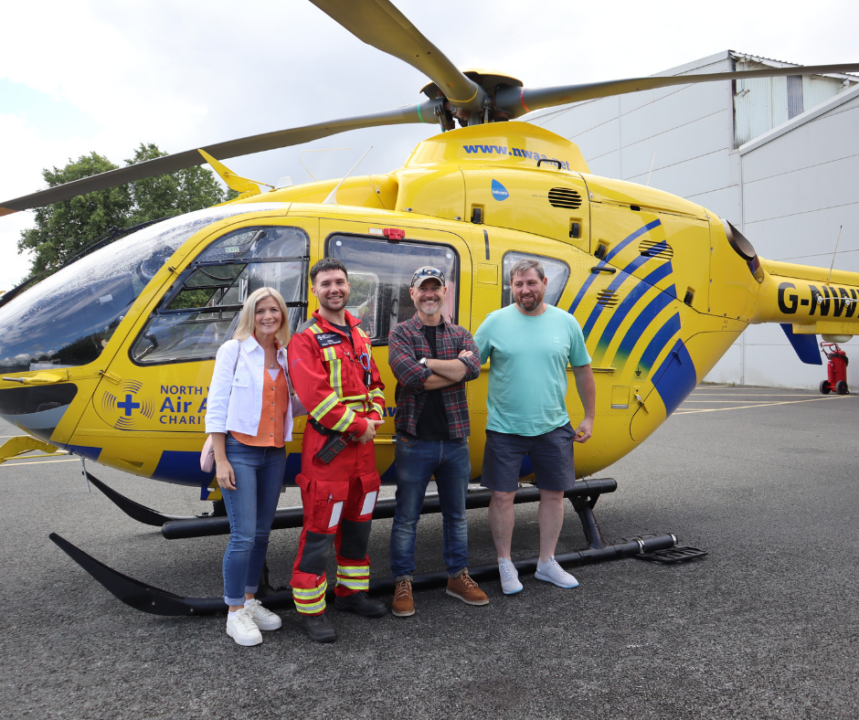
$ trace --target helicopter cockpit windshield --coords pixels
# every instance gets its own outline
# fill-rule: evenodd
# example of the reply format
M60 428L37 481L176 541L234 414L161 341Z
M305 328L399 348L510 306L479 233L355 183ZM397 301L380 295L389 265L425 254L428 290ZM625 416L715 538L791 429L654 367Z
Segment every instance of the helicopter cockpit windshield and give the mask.
M193 234L219 220L239 214L281 208L281 204L230 205L197 211L147 227L100 249L55 273L0 308L0 373L11 373L79 366L92 362L98 358L127 311L164 262Z

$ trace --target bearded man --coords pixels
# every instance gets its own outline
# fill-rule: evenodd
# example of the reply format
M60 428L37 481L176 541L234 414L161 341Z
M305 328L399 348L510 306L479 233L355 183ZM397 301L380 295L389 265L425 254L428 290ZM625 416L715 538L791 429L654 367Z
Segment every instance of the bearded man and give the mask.
M410 296L416 308L415 317L392 328L389 341L389 362L397 383L396 443L395 450L397 480L396 507L391 536L391 567L396 587L391 612L398 617L409 617L415 613L411 582L415 569L416 530L428 483L434 476L438 489L443 525L443 554L449 578L445 593L470 605L487 605L489 599L468 574L466 496L471 473L468 440L470 429L465 383L480 376L480 365L477 350L469 331L443 317L446 292L445 275L437 268L425 265L414 272L410 288Z
M523 259L511 266L510 281L514 304L489 314L474 336L483 363L491 360L488 384L486 444L481 484L492 491L488 518L497 553L503 594L517 593L523 589L511 557L511 539L515 520L514 501L523 460L529 455L540 492L538 519L540 538L540 555L535 577L563 588L575 588L579 583L556 562L554 554L564 517L564 491L572 489L575 479L573 443L585 443L591 436L595 411L595 384L581 328L573 315L543 302L548 282L542 264L533 259ZM565 403L568 365L572 367L578 393L584 408L584 417L576 429L572 427Z

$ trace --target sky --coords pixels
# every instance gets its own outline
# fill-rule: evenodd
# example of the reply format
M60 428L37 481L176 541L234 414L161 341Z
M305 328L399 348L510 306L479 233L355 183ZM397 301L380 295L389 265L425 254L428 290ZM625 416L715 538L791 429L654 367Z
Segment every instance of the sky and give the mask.
M13 3L4 9L0 38L0 203L45 188L41 172L95 151L122 165L141 142L151 142L168 152L178 152L216 142L327 120L375 112L422 101L420 89L427 81L417 70L359 41L306 0L207 0L43 0L37 3ZM456 3L435 3L424 0L393 0L399 9L461 69L493 69L520 78L528 88L651 75L727 49L803 65L859 61L856 33L859 5L855 0L820 0L812 6L792 0L694 3L665 0L582 3L569 0L462 0ZM296 184L312 180L299 161L301 151L329 148L350 149L306 154L301 158L317 179L342 177L370 146L374 147L356 172L360 174L387 172L400 167L415 145L435 132L424 125L363 129L299 146L229 160L225 164L240 175L273 184L286 175ZM29 259L16 251L21 230L33 226L30 212L0 218L0 290L9 289L28 275Z

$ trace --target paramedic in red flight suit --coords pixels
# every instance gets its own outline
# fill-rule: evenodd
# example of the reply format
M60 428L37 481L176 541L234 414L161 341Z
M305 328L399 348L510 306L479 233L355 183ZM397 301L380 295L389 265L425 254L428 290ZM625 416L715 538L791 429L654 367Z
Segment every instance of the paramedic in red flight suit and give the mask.
M304 521L290 585L298 612L304 616L310 637L319 642L336 641L336 631L325 611L326 569L332 543L336 547L337 579L335 590L335 608L368 617L381 617L389 612L385 602L368 597L370 564L366 549L381 478L376 470L373 439L384 414L384 387L372 358L370 339L360 327L360 321L346 311L350 292L347 269L338 259L324 258L311 268L312 291L319 301L319 310L295 332L289 345L290 377L301 401L310 414L303 439L301 474L297 477L304 509ZM327 464L316 456L334 432L350 439L345 448Z

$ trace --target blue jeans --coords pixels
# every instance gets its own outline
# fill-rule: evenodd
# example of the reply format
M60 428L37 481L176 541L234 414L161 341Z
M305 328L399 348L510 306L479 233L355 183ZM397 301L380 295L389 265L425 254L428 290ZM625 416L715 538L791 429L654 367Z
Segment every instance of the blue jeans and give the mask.
M226 454L234 472L236 490L221 489L230 523L230 538L223 560L224 600L227 605L238 606L245 602L245 593L253 593L257 591L269 543L269 537L283 481L286 464L286 453L284 448L266 447L256 447L243 444L228 434L226 438Z
M437 483L443 522L443 554L448 574L452 576L468 566L467 521L465 503L471 468L467 440L425 441L399 433L396 438L395 457L397 478L396 505L391 537L391 570L395 581L412 577L415 571L415 549L416 531L427 487L433 474Z

